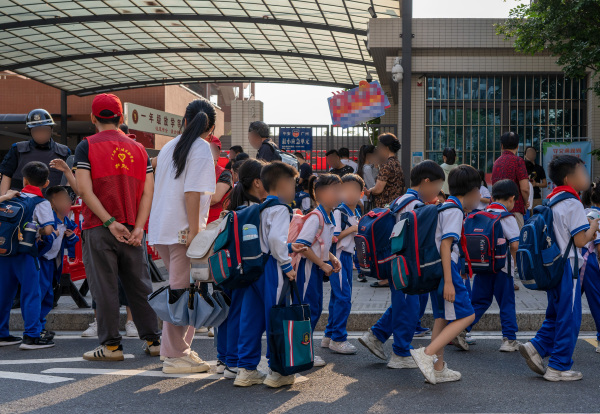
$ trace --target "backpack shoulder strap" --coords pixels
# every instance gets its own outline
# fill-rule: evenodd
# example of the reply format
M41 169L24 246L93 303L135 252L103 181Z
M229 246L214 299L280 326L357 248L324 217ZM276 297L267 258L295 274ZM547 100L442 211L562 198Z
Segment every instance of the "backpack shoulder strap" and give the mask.
M418 201L418 198L413 195L409 195L409 197L405 197L399 204L398 201L399 199L405 196L401 196L394 200L390 206L390 212L394 214L406 207L409 204L414 201Z
M547 207L552 207L559 203L568 199L575 199L576 197L572 194L568 192L563 192L549 200L548 199L544 200L545 205L549 206Z
M266 208L273 207L279 205L287 207L291 215L292 213L293 215L293 211L291 207L291 206L282 203L278 200L274 199L269 199L258 205L259 211L261 212Z
M438 213L440 213L446 210L456 208L460 210L460 207L453 203L443 203L442 205L438 206Z

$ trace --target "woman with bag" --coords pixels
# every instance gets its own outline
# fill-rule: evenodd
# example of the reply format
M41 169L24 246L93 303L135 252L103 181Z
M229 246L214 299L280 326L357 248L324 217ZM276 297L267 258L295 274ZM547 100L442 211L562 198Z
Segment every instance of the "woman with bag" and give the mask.
M206 226L212 195L215 191L215 169L210 146L207 139L215 128L216 112L212 104L204 98L191 101L185 112L183 133L167 143L158 154L155 175L155 188L149 224L149 244L154 246L164 262L169 274L169 284L171 289L183 289L190 287L190 260L186 255L187 249L194 238ZM176 326L164 321L163 326L161 354L164 373L190 373L205 372L209 370L209 365L205 362L190 348L195 331L194 326Z

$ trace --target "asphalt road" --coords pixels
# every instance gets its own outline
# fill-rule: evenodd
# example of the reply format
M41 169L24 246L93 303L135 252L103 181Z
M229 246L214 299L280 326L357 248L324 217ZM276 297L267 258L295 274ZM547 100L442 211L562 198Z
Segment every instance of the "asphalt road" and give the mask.
M575 367L583 372L584 380L572 383L549 383L530 371L518 353L502 354L497 351L500 341L496 333L477 335L477 342L468 353L448 346L446 354L449 367L462 371L463 379L459 382L433 386L425 384L419 370L392 370L357 343L355 335L351 341L360 348L358 354L353 356L336 355L327 350L315 349L328 363L327 367L310 371L295 386L274 390L261 385L243 389L233 387L232 382L214 374L196 374L195 378L170 377L161 374L159 360L144 355L139 339L124 340L125 353L131 356L122 362L91 362L80 360L82 353L96 346L96 340L79 338L75 336L58 337L56 348L37 351L21 351L16 347L0 348L0 413L102 413L111 412L134 413L202 412L213 413L407 413L434 412L478 413L506 412L598 412L600 408L600 354L595 353L590 334L581 336L574 355ZM217 359L212 339L200 336L192 346L206 361ZM425 340L415 339L414 345L419 346ZM388 343L385 348L389 355L392 345ZM315 344L321 343L317 332Z

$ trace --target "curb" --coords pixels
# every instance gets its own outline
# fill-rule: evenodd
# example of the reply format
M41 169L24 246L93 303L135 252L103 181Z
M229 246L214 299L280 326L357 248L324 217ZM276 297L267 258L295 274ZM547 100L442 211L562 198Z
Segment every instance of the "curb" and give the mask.
M84 331L94 319L94 311L88 308L83 310L54 310L47 317L47 329L58 331ZM347 326L347 331L365 331L376 323L378 319L382 316L382 312L351 312ZM541 326L545 318L545 311L520 311L517 315L517 323L520 331L537 331ZM498 311L484 314L473 330L478 331L502 331ZM10 317L10 331L23 331L23 321L19 310L12 310ZM582 316L581 331L596 331L596 326L589 311L584 311ZM324 311L315 330L324 331L327 322L328 313ZM422 324L429 327L433 326L433 315L429 312L422 318ZM125 310L123 308L120 312L120 329L124 330L126 318Z

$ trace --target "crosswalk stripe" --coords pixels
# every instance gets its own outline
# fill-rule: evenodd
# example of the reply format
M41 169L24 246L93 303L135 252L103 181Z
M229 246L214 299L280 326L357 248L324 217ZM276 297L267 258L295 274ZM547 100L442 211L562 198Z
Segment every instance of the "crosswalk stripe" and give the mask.
M72 357L68 358L58 358L36 359L29 359L7 360L0 360L0 365L13 365L36 364L63 363L74 362L79 362L86 361L81 357ZM126 359L131 359L135 358L133 354L125 354L124 357Z
M176 378L199 379L218 379L223 378L221 374L207 373L181 374L165 374L161 371L133 369L104 369L82 368L52 368L41 372L44 374L68 374L91 375L104 375L127 376L155 377L166 378Z
M70 378L62 377L47 375L34 374L15 372L0 371L0 378L9 379L13 379L40 383L51 384L69 381L73 381L75 378Z

